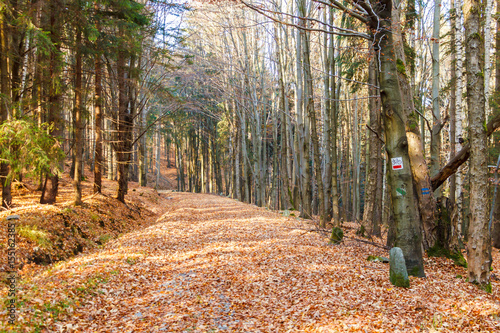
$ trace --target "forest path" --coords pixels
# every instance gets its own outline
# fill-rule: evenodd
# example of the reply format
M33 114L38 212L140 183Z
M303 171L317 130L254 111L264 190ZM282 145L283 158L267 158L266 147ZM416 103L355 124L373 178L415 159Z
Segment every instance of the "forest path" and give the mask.
M495 322L490 316L492 311L500 310L484 293L473 290L477 297L451 285L464 282L454 278L438 280L442 272L428 272L428 279L412 279L412 289L393 288L388 281L388 265L366 261L366 254L387 255L373 246L349 240L338 246L328 245L325 237L303 230L311 227L300 220L220 196L172 192L165 201L165 213L155 225L123 236L109 243L101 251L81 256L53 268L49 280L58 283L74 297L85 297L71 308L72 313L56 322L49 331L82 332L305 332L394 331L412 332L438 324L444 329L469 325L492 329ZM47 292L45 298L55 297L52 292ZM467 316L460 309L466 306Z

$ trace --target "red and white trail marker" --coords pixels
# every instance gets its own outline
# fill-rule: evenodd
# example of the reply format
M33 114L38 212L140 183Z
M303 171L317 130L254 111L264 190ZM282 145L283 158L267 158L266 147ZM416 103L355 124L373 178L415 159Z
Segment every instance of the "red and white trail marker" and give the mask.
M395 170L402 170L403 168L403 161L402 157L391 158L392 165L392 169Z

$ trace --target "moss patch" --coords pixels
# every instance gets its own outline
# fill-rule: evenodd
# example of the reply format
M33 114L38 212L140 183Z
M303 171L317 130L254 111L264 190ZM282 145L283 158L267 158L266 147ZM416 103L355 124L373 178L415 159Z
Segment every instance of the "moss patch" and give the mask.
M429 257L445 257L454 261L455 265L467 268L467 264L466 260L460 251L451 251L443 247L436 244L434 247L427 249L427 253Z
M405 76L407 76L406 71L405 65L403 61L401 59L397 59L396 63L397 71L401 74Z
M492 292L492 286L490 281L488 284L477 284L479 289L480 289L486 292L491 294Z
M337 244L341 242L343 238L344 234L342 229L338 227L333 227L330 239L330 243L333 244Z
M40 230L35 226L26 225L19 227L18 232L19 236L26 238L35 243L39 246L43 248L47 248L51 246L52 245L49 239L49 235L46 231Z
M366 229L362 224L361 227L356 231L356 235L360 236L361 237L366 237Z
M396 273L392 270L390 270L390 281L394 286L408 288L410 287L410 284L409 279L401 274L398 274Z

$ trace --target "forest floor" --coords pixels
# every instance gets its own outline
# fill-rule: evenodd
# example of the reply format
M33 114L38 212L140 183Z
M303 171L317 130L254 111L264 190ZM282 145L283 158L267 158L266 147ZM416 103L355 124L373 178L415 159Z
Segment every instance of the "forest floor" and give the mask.
M87 247L76 256L45 266L26 264L19 275L16 326L7 326L5 305L0 313L0 331L9 332L316 332L500 332L500 317L499 280L492 279L493 293L489 294L466 282L466 270L445 258L425 258L426 278L411 278L411 287L407 289L393 287L388 280L388 264L366 261L368 255L388 256L386 249L360 241L355 234L356 224L347 222L343 226L347 236L340 245L329 245L325 235L316 232L314 223L215 195L171 192L137 187L136 182L130 185L127 206L117 203L112 197L114 182L105 182L105 196L91 196L88 182L84 208L75 208L70 201L71 186L67 184L68 200L49 208L35 204L14 208L13 212L1 212L2 225L6 214L18 213L23 221L37 215L37 209L46 209L43 214L55 217L66 214L66 230L79 229L90 239L86 225L104 225L95 235L107 228L116 233L113 223L123 224L121 235L112 235L100 245ZM500 254L494 249L494 273L500 270ZM3 286L0 296L5 302L7 289ZM40 229L52 219L38 221ZM383 245L383 239L375 239L378 244Z

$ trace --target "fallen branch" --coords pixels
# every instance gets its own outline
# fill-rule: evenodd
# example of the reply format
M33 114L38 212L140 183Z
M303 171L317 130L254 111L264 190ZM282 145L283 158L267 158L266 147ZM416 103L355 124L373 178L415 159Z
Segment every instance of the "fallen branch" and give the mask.
M390 248L386 246L378 244L374 242L364 240L347 236L344 236L344 238L348 238L348 239L364 243L371 245L387 250L391 249Z
M302 230L307 231L301 234L302 235L303 235L310 232L318 232L323 233L327 235L330 235L331 231L323 228L317 228L311 229L295 227L282 227L286 229L298 230ZM345 236L342 238L347 238L347 239L360 242L378 247L387 250L391 249L390 248L386 246L378 244L374 242L369 241L351 237L343 235Z

